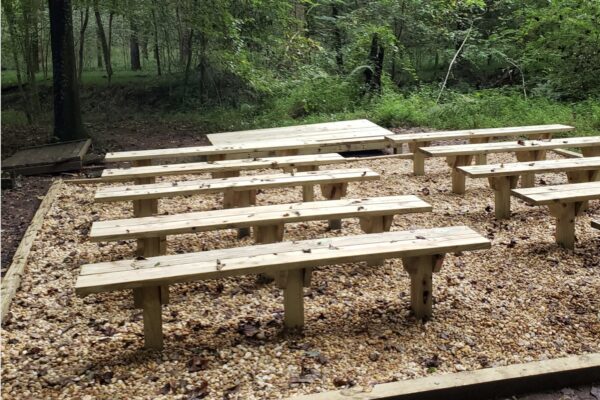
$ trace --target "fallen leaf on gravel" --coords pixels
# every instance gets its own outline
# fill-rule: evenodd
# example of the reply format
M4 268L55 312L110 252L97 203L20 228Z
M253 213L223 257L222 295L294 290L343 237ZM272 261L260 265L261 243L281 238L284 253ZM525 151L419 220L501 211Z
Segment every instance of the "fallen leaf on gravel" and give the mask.
M187 364L188 372L197 372L206 369L208 365L209 361L206 359L199 356L195 356L189 360Z

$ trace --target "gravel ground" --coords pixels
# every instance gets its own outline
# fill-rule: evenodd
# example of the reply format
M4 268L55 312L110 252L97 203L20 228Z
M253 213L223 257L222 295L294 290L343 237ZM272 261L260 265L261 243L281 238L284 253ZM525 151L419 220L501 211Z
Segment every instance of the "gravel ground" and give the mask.
M449 169L441 159L428 160L425 177L412 177L411 161L387 159L336 165L331 168L369 167L381 173L383 180L350 185L348 197L417 194L434 206L434 213L397 216L392 230L467 224L494 241L492 249L447 257L441 272L434 275L434 317L427 323L416 322L409 314L409 280L399 260L388 260L383 267L369 267L360 263L319 268L314 274L312 288L306 291L306 328L302 334L282 334L282 291L251 276L178 285L171 287L171 303L163 309L165 349L161 354L143 350L141 311L133 308L130 292L105 293L81 299L74 296L73 287L81 264L134 257L134 243L127 241L95 244L86 240L92 221L131 216L132 208L127 204L93 204L94 186L66 185L50 211L32 250L28 272L16 297L2 335L2 398L216 398L258 399L283 397L358 385L368 390L373 384L408 379L436 373L448 373L600 351L600 235L589 226L591 217L600 215L600 202L592 202L586 213L577 220L577 249L573 252L556 247L553 237L554 222L545 207L531 207L513 198L513 218L498 222L493 216L493 195L485 180L468 180L466 196L452 195ZM237 240L234 231L170 237L169 254L248 245L251 239ZM285 238L290 240L361 233L356 220L346 220L342 232L327 232L326 221L288 225ZM177 213L219 207L218 195L162 200L159 212ZM301 189L272 190L258 196L259 204L301 201ZM558 175L539 175L537 184L561 184L567 179ZM514 162L512 155L489 156L489 162Z

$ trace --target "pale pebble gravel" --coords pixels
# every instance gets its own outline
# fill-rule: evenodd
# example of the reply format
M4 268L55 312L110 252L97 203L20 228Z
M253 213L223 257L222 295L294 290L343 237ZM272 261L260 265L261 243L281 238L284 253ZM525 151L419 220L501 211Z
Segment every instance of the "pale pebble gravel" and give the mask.
M306 328L303 334L282 334L282 292L271 284L261 283L251 276L171 286L171 304L163 308L165 348L161 354L143 350L141 311L133 308L131 292L116 292L77 298L72 290L81 264L134 257L134 242L89 243L87 237L92 221L131 216L130 204L93 204L94 186L65 185L47 217L31 252L29 266L2 332L2 398L123 398L134 399L165 398L264 399L330 390L342 385L357 385L367 390L374 384L425 376L429 374L455 372L600 351L600 235L590 227L590 217L600 215L600 203L595 201L577 221L577 248L574 253L555 246L553 236L554 222L545 207L531 207L513 198L513 218L499 222L493 217L493 195L485 180L467 180L467 194L461 197L450 192L450 171L442 159L427 160L427 176L413 178L411 161L392 159L360 161L326 168L369 167L382 174L382 180L350 185L348 197L417 194L433 205L433 213L396 216L392 230L467 224L493 241L493 249L448 256L440 273L434 275L434 317L429 323L417 323L409 313L409 280L399 260L388 260L383 267L369 267L360 263L319 268L314 274L312 289L305 291ZM169 237L168 254L250 245L251 239L237 240L233 230ZM285 239L293 240L361 233L356 220L345 220L342 232L327 232L326 221L287 225ZM220 196L196 196L161 201L160 212L176 213L219 208ZM259 204L301 201L301 189L269 190L258 195ZM564 183L566 178L556 173L536 177L548 184ZM509 155L493 155L488 162L509 162L515 159Z

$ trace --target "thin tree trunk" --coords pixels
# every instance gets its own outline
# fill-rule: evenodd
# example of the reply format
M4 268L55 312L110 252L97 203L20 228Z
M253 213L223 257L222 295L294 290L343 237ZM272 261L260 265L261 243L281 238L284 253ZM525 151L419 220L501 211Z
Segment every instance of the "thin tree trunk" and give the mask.
M102 55L102 49L100 36L100 32L98 28L96 28L96 49L97 67L99 68L103 68Z
M85 36L85 32L88 24L89 18L89 6L87 6L85 10L85 14L81 11L82 22L80 30L79 49L79 57L78 80L81 84L82 73L84 65L84 54Z
M190 29L188 36L188 41L187 46L190 50L187 55L186 66L185 64L184 85L184 98L187 93L187 89L188 85L189 75L191 67L192 57L192 53L191 49L193 40L194 30Z
M37 39L34 39L34 31L37 31L37 13L39 6L37 0L25 0L23 3L23 20L24 32L23 53L25 58L27 79L28 83L26 91L27 91L32 111L35 115L39 113L41 109L38 92L35 73L39 66L35 65L37 57L34 57L34 52L37 52Z
M80 101L76 73L71 0L48 0L49 8L52 51L54 105L54 135L63 141L83 138L87 136L82 121L80 107Z
M158 41L158 32L156 14L154 7L152 9L152 14L154 30L154 54L156 62L157 68L157 73L160 77L162 75L160 57L160 53Z
M98 1L96 0L94 3L94 12L100 40L102 46L102 50L104 57L104 62L108 80L109 84L111 81L112 73L112 69L110 53L110 49L104 30L98 5Z

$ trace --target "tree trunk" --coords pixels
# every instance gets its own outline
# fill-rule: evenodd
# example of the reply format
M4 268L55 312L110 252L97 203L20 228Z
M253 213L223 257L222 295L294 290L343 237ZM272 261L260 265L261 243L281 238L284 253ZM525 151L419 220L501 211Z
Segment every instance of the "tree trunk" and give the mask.
M100 32L98 28L96 28L96 46L97 66L99 68L103 68L102 55L102 48L100 36Z
M335 20L334 33L334 45L336 54L335 59L336 57L336 64L338 68L338 72L342 73L343 67L342 41L342 34L338 26L337 17L338 19L338 10L337 6L333 5L332 8L332 16Z
M187 58L185 66L184 83L184 98L185 98L187 91L189 76L191 66L192 58L192 53L191 49L192 45L194 32L192 28L191 30L190 28L189 33L187 36L188 41L187 46L189 50L187 54Z
M384 54L384 48L380 45L378 35L374 34L372 39L370 52L369 55L369 64L371 68L365 69L365 80L366 92L372 93L374 92L381 93L381 80L383 68Z
M82 22L80 30L79 49L79 58L78 79L79 83L81 83L82 73L84 65L84 58L85 32L88 24L89 18L89 7L86 7L85 13L83 16L83 11L81 11L81 16Z
M50 21L52 55L53 75L54 121L54 135L62 141L80 139L87 136L82 122L78 86L76 78L76 72L72 17L71 0L48 0Z
M23 0L23 33L24 39L23 46L23 50L26 66L26 74L28 83L26 91L27 91L31 108L34 115L38 114L41 109L37 87L36 77L35 75L38 69L37 63L37 39L34 37L37 36L37 14L39 7L37 0Z
M104 56L104 62L108 80L109 84L111 82L112 72L111 57L109 44L106 37L102 23L101 17L98 5L98 1L96 0L94 3L94 12L99 35L102 47L102 51Z
M130 56L131 70L136 71L141 69L140 53L140 49L136 24L131 19L130 24L131 31L130 40Z
M159 76L162 75L160 58L160 54L158 40L158 29L157 24L156 13L154 7L152 9L152 14L154 30L154 54L156 62L157 68L157 73Z

